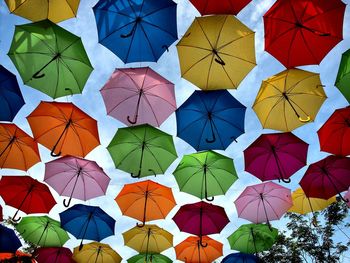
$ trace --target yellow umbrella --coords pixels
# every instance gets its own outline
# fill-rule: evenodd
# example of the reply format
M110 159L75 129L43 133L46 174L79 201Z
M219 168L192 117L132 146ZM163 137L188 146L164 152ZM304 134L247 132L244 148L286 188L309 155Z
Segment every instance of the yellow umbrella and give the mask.
M327 97L326 96L318 74L298 69L290 69L282 72L263 81L253 106L253 108L264 128L273 129L283 131L291 131L306 123L314 120L319 109Z
M255 54L254 37L255 33L233 16L222 15L197 17L177 45L182 77L188 80L203 90L212 90L237 88L239 84L245 77L256 65Z
M74 248L73 255L72 259L76 261L78 263L110 263L108 262L118 263L122 261L122 259L119 254L114 251L109 245L100 243L98 242L92 242L88 244L85 244L81 250L79 250L79 247Z
M33 21L38 21L48 19L55 23L71 18L76 16L80 0L49 0L51 1L43 0L5 0L10 12Z

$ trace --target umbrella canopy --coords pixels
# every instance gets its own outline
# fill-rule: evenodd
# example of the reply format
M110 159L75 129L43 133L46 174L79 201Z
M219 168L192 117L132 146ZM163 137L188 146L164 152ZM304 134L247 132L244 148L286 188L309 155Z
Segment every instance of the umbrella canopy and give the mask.
M148 61L157 61L162 54L177 40L176 11L176 3L170 0L164 0L162 1L154 0L134 1L126 0L118 1L99 1L93 8L97 25L98 35L99 42L118 56L124 63Z
M62 155L70 155L84 157L92 150L100 144L97 125L97 121L88 115L72 103L56 102L46 102L42 101L38 106L27 118L35 139L35 140L51 150L51 156L56 157Z
M29 176L2 176L0 180L0 195L3 199L7 205L17 208L16 212L12 219L14 221L18 221L22 218L15 218L19 211L22 211L28 214L35 213L49 213L53 206L57 204L48 187L48 186Z
M259 263L260 261L258 257L250 254L240 253L232 253L223 258L222 263Z
M205 92L203 91L196 91L176 110L177 130L177 136L185 141L198 151L203 150L214 150L212 149L224 150L238 137L244 133L244 123L246 107L237 100L226 90Z
M127 260L128 263L172 263L173 261L169 258L168 257L161 254L148 253L148 255L145 254L145 253L141 253L132 257Z
M291 131L315 119L318 112L325 99L327 98L320 80L319 74L314 73L298 69L290 69L281 72L263 81L253 106L253 108L259 119L263 127L283 131Z
M20 89L15 75L2 66L0 64L0 121L7 121L12 122L18 112L22 107L25 103Z
M49 248L39 248L35 250L34 255L35 259L40 263L75 263L75 262L72 258L73 255L70 249L63 247L53 247Z
M119 120L128 126L148 123L150 125L159 127L176 109L176 104L174 88L174 84L170 82L158 74L148 67L134 68L119 69L115 70L111 77L100 91L105 103L107 114Z
M215 258L216 259L222 256L223 252L223 244L206 236L203 236L202 239L207 245L203 247L201 244L200 238L191 236L187 238L179 244L175 246L176 258L181 261L188 263L208 263L215 262Z
M327 152L340 156L345 156L350 155L350 146L348 142L350 139L350 106L335 110L333 114L329 118L318 131L318 136L321 150Z
M308 144L290 132L285 133L263 134L244 150L245 170L263 181L278 179L289 184L290 180L289 177L306 165L307 158Z
M64 199L64 206L68 207L73 197L85 201L105 194L109 183L111 179L107 176L103 170L96 162L71 156L67 156L51 161L45 164L45 174L44 181L56 190L61 195L70 197L67 203Z
M74 248L73 258L74 262L81 263L113 263L120 263L122 260L121 256L115 251L107 244L104 244L96 242L92 242L88 244L85 244L81 251L79 247Z
M0 168L9 168L22 170L26 171L30 168L36 163L40 162L40 157L38 147L36 142L26 133L14 124L0 123Z
M19 239L13 230L4 226L1 223L0 225L0 251L1 253L8 252L15 253L19 247L23 246L22 245Z
M177 45L181 71L181 76L200 88L204 90L236 89L240 83L246 76L256 65L254 39L254 33L234 16L224 15L197 17Z
M61 225L59 221L54 220L47 216L26 216L16 225L16 229L24 240L32 243L38 246L43 247L62 247L66 242L70 238L65 230L61 228Z
M163 174L170 165L177 157L177 155L172 136L147 124L146 124L124 128L119 128L117 132L107 148L114 162L116 168L120 169L126 172L130 172L133 179L150 175Z
M349 89L350 83L350 49L348 50L342 54L342 56L337 76L335 83L335 85L340 91L350 104L350 87Z
M125 184L121 191L115 199L123 214L129 216L138 220L142 221L142 224L136 224L142 228L147 220L148 221L165 218L169 212L173 209L176 204L171 188L165 186L152 181L148 180L130 184Z
M213 201L214 197L212 196L220 195L224 195L231 186L238 178L232 159L218 153L211 151L206 151L187 155L184 155L176 169L173 173L181 191L189 193L202 199L204 198L208 201Z
M93 69L91 65L80 38L66 30L47 20L39 22L16 26L13 40L8 54L18 71L24 83L54 98L81 93L88 78ZM41 10L41 6L36 9Z
M225 0L218 2L214 0L190 0L191 2L201 14L202 16L207 15L211 15L211 14L215 15L220 14L229 14L236 15L247 5L252 1L250 0Z
M281 0L276 2L264 16L265 40L265 50L272 55L288 68L304 65L319 64L331 49L343 39L343 22L345 9L346 5L340 0L329 1L327 0Z

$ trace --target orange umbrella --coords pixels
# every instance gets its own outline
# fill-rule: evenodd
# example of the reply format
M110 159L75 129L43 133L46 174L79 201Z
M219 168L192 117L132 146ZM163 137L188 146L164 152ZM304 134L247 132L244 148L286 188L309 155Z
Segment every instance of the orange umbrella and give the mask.
M97 126L97 121L71 103L57 102L41 102L38 106L27 118L34 135L34 139L51 150L51 155L54 157L68 155L79 157L84 157L93 149L100 144Z
M204 247L200 245L200 238L196 236L189 237L179 244L175 246L176 258L181 261L188 263L208 263L215 262L213 261L223 255L223 244L206 236L202 236L202 241L208 244Z
M37 144L31 137L18 127L14 124L10 124L0 123L0 168L10 168L22 170L26 171L36 163L40 162L40 157Z
M129 184L126 184L118 195L115 199L119 206L123 214L136 219L142 221L142 224L136 224L140 227L144 226L146 221L148 221L165 218L167 215L173 208L176 204L171 188L162 185L154 182L150 180Z
M19 250L17 250L15 254L13 253L0 253L0 262L7 262L6 260L8 260L8 262L13 262L19 263L28 262L36 263L37 261L33 258L31 254L27 254L22 252ZM26 260L28 261L25 261Z

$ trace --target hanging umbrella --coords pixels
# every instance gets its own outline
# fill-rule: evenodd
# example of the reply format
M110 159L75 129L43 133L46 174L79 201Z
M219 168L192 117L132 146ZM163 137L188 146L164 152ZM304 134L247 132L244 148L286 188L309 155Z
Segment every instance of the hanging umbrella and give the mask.
M236 89L240 83L246 76L256 65L254 39L254 33L234 16L224 15L213 16L197 17L177 45L181 71L181 76L200 88L204 90L231 89Z
M38 262L39 263L75 263L75 262L72 258L72 253L70 249L63 247L55 247L47 248L49 247L45 248L40 248L36 249L34 253L34 257Z
M0 251L1 253L8 252L15 253L19 247L23 246L22 245L19 239L13 230L4 226L1 223L0 225Z
M37 262L33 257L31 254L25 253L19 250L18 250L14 253L0 253L0 262L9 263L37 263Z
M143 222L136 226L143 227L146 221L148 221L165 218L169 212L173 209L176 204L171 188L162 185L149 180L130 184L125 184L121 191L115 199L123 214L139 220Z
M201 246L200 238L191 236L187 238L179 244L175 246L176 258L181 261L188 263L208 263L215 262L215 258L216 259L222 256L223 252L223 244L206 236L203 236L202 239L207 245L206 247Z
M202 16L207 15L227 14L236 15L247 5L252 1L250 0L225 0L218 2L214 0L190 0L190 1L196 8L201 14Z
M65 207L69 207L72 197L85 201L102 195L105 195L110 179L103 170L95 161L91 161L84 159L71 156L66 156L55 160L54 160L45 164L45 174L44 181L56 190L61 195L69 197L68 202L64 201L63 203Z
M107 244L104 244L96 242L92 242L88 244L85 244L81 251L79 247L74 248L73 258L74 262L81 263L116 263L120 263L122 260L121 256L115 251Z
M234 165L233 160L221 154L211 151L206 151L188 155L184 155L176 169L173 173L181 191L189 193L202 199L204 198L208 201L213 201L215 195L224 195L231 186L238 178Z
M97 121L92 118L73 104L72 103L56 102L46 102L42 101L38 106L27 118L35 139L38 142L51 149L51 156L56 157L62 155L70 155L84 157L92 150L100 144L97 126Z
M154 0L134 1L126 0L117 1L99 1L93 8L97 25L98 37L100 43L109 49L119 57L124 63L148 61L157 61L162 54L177 40L176 11L176 3L170 0L164 0L162 1Z
M173 161L177 158L177 154L175 148L172 136L147 124L124 128L119 128L117 132L107 148L114 162L116 168L120 169L126 172L130 172L133 178L138 178L150 175L163 174Z
M66 242L70 238L65 230L61 228L59 221L54 220L47 216L26 216L16 225L16 229L24 240L32 243L38 246L43 247L62 247Z
M57 204L48 187L48 186L36 180L29 176L3 176L0 180L0 195L3 199L7 205L17 208L16 212L12 218L13 221L18 221L22 218L15 219L19 211L22 211L28 214L35 213L49 213L53 206Z
M349 89L350 83L350 49L345 52L342 55L337 76L335 83L335 85L340 91L350 104L350 87Z
M47 20L34 23L16 26L13 40L8 54L18 71L24 83L54 98L81 93L88 78L93 69L83 46L81 39L68 31Z
M212 149L224 150L238 137L244 133L244 122L246 107L237 100L226 90L205 92L203 91L196 91L176 110L177 130L177 136L185 141L198 151L203 150L214 150Z
M261 262L259 258L256 256L250 254L240 253L232 253L223 258L224 259L220 262L223 263L257 263Z
M103 211L100 207L77 204L70 208L59 214L61 220L61 224L62 228L66 230L73 235L78 239L81 239L79 250L83 249L83 243L84 239L89 239L99 241L109 236L114 235L115 220Z
M213 234L220 233L225 226L230 222L223 207L210 204L202 201L197 203L182 205L173 218L174 221L180 230L180 231L192 234L199 236L200 240L200 244L203 248L208 245L202 238L203 236Z
M108 81L100 91L103 97L106 106L107 114L119 120L128 126L148 123L150 125L159 127L176 109L176 104L174 88L174 84L170 82L158 74L148 67L136 68L116 69Z
M145 253L141 253L132 257L127 260L128 263L172 263L173 261L169 258L168 257L161 254L152 253L148 253L148 255L145 254Z
M40 162L40 157L37 144L31 137L18 127L14 124L10 124L0 123L0 168L9 168L22 170L26 171L30 168L36 163Z
M264 16L265 40L265 50L272 55L288 68L304 65L319 64L329 51L343 39L343 22L345 9L346 5L340 0L326 1L328 0L278 0L267 12Z
M306 165L307 158L308 144L290 132L285 133L263 134L244 150L245 170L263 181L278 179L286 183L292 181L288 178Z
M259 119L263 127L283 131L291 131L303 125L308 122L312 121L316 118L316 114L326 98L320 79L319 74L314 73L298 69L289 69L281 72L263 81L253 106L253 108Z

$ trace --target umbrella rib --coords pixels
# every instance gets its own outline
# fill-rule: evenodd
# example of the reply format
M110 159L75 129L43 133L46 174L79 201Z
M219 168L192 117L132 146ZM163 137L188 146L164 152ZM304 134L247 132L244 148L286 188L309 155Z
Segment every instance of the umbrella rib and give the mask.
M217 127L215 122L213 120L212 122L213 126L216 131L218 135L218 137L220 141L222 147L224 148L224 146L221 136L219 136L219 131Z
M214 57L212 54L210 64L209 65L207 77L206 84L206 88L208 88L210 75L212 66L213 64Z
M157 25L156 25L144 20L141 21L144 23L149 24L149 25L154 27L168 34L174 38L177 39L177 36L174 36L173 34L166 30L162 28Z
M217 47L219 40L221 34L224 26L227 21L227 18L230 16L225 16L225 18L222 24L217 37L216 42L214 46Z
M253 65L256 65L256 63L250 61L240 57L232 55L233 54L223 53L225 52L220 52L220 54L225 55L230 57L235 58L242 61L249 63Z
M163 175L165 171L164 172L158 160L153 153L146 144L146 147L150 153L153 157L160 169L162 173Z
M177 107L171 103L171 102L160 96L155 94L144 92L147 93L147 96L151 96L156 97L164 101L170 105L171 106L175 108Z
M23 5L27 2L29 1L27 0L25 0L17 6L16 7L12 12L11 10L11 15L13 13Z
M236 88L237 88L237 86L233 81L231 78L231 77L227 72L225 67L223 65L222 67L226 75L230 81L232 85Z
M113 13L117 14L133 19L135 19L135 17L130 16L127 14L123 13L120 11L116 11L108 9L99 8L96 10L100 11L104 11L108 13Z
M198 19L196 19L197 22L201 30L209 44L212 50L215 48L213 47L212 44L209 39L204 30Z
M279 100L277 100L275 104L271 107L270 111L266 117L263 125L265 128L266 124L266 123L275 107L277 107L277 106L282 100L282 98L279 98Z
M318 16L320 15L324 15L324 14L340 8L342 7L339 6L337 7L328 9L324 11L322 11L322 12L310 17L308 17L305 21L304 19L304 23L309 21L309 20L313 19Z
M71 10L74 16L78 15L77 14L73 9L72 6L71 6L69 1L65 0L65 1Z
M310 78L316 77L314 76L317 74L314 74L307 76L302 79L301 79L289 87L289 88L285 91L289 93L295 88L296 88L297 85L306 80ZM298 94L296 93L292 93L289 95Z
M92 64L87 64L86 62L73 57L70 57L65 55L61 55L61 58L64 59L68 60L77 61L85 65L90 68L94 68L90 65Z
M189 127L190 129L190 125L191 126L196 122L201 121L205 118L202 116L200 116L200 117L194 120L191 120L193 121L181 129L180 133L181 131L181 133L185 131L184 130L188 129Z
M139 95L138 94L134 94L126 98L122 101L114 105L111 109L107 111L107 114L109 114L122 104L126 102L126 101L135 97Z
M279 217L274 208L269 201L265 198L264 200L270 207L274 213L277 218L279 218ZM270 220L272 219L267 219Z
M186 74L195 66L210 56L211 56L211 53L210 53L206 55L202 58L196 62L184 72L183 71L182 76L184 76Z
M220 187L220 189L221 189L224 194L225 192L225 191L217 178L214 174L214 172L213 174L210 168L208 170L209 172L215 180Z
M231 125L229 126L232 126L241 132L244 133L244 129L243 131L240 127L236 126L236 124L232 123L225 119L220 117L221 116L216 115L215 118L220 119L220 120L229 124Z
M111 32L105 36L101 39L99 41L100 43L107 39L108 38L112 35L116 33L118 33L116 32L134 23L136 22L134 21L127 23L124 25L116 29L112 30L112 32Z
M150 48L152 52L153 57L156 58L156 57L153 47L149 38L148 35L147 35L145 30L142 24L143 23L140 23L140 27L145 36L146 39L149 44Z
M48 46L48 43L43 40L36 35L34 34L30 34L33 33L26 30L26 29L21 26L19 26L17 27L22 28L23 32L24 31L31 36L36 38L46 46L47 46L47 47L52 53L51 55L55 54L55 50L53 49L52 48L49 44Z
M167 6L162 7L158 9L154 10L153 11L142 16L142 18L143 18L158 12L164 9L170 8L175 4L172 4L174 3L170 4Z
M152 113L153 113L154 119L156 120L158 127L160 124L156 115L156 113L155 113L153 108L147 97L148 96L143 96L144 100L146 101L150 108Z
M184 45L186 44L179 44L176 46L181 47L188 47L197 49L204 50L209 52L213 52L209 49L197 46L193 46L188 44ZM210 53L209 55L211 55Z
M80 85L76 77L73 72L70 68L63 59L61 62L61 65L64 65L66 67L73 77L73 78L75 81L80 91L81 93L83 89Z
M128 152L128 154L127 154L120 160L118 164L116 164L116 166L120 166L121 162L122 164L125 159L126 159L132 154L139 149L139 146L136 146L134 150L133 148L133 150Z
M231 41L217 48L218 53L220 50L221 49L233 43L246 37L252 34L256 34L254 32L250 32L250 33L235 39L234 39ZM223 54L222 52L219 53Z
M18 145L17 146L17 147L20 151L22 155L24 163L25 163L25 168L28 168L29 164L28 164L26 159L25 156L25 155L21 146L20 147L20 143L18 143L15 139L14 144Z

